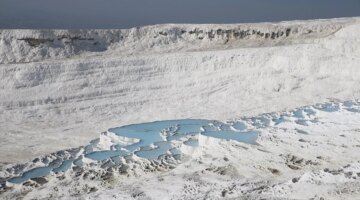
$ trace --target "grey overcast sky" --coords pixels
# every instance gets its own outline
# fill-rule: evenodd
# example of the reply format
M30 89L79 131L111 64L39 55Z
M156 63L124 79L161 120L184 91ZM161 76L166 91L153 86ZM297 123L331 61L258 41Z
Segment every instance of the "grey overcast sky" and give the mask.
M71 28L75 29L82 28L126 28L151 24L172 23L232 23L255 22L265 22L304 19L331 18L339 17L360 16L360 0L0 0L0 28Z

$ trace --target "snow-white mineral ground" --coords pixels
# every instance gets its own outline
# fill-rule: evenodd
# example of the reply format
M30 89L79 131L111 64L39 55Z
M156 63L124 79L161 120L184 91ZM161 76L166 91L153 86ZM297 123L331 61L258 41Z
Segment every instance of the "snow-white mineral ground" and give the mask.
M360 57L360 18L339 19L252 24L214 25L160 25L121 30L0 30L0 199L9 199L210 199L360 199L360 109Z

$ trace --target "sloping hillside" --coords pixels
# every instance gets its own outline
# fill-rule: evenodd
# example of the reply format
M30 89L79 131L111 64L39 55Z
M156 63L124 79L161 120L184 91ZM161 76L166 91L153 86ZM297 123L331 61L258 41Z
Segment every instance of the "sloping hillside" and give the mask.
M0 140L0 161L5 162L23 161L35 156L81 145L110 127L134 123L183 118L199 118L225 120L247 115L281 110L335 99L346 100L360 97L360 81L359 18L344 19L256 24L222 25L162 25L120 30L0 30L0 125L1 129Z

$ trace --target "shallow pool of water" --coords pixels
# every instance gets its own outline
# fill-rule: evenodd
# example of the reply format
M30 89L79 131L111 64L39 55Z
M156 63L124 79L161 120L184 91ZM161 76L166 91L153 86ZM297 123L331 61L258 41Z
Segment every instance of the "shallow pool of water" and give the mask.
M8 181L11 183L21 183L26 181L32 178L43 177L49 175L53 167L40 167L28 171L22 174L21 176L9 179Z
M272 124L277 125L286 122L294 122L300 125L306 126L310 123L315 123L318 121L307 118L312 115L316 115L317 110L328 112L335 112L341 109L347 110L351 112L359 112L358 102L353 102L349 101L342 104L331 103L319 104L310 107L297 109L291 112L287 112L279 114L263 115L256 117L241 119L245 122L238 121L226 123L210 120L191 119L177 120L160 121L148 123L136 124L110 129L108 130L120 136L139 139L139 142L129 145L113 144L110 150L96 151L92 151L98 148L99 140L94 140L87 145L83 154L71 159L65 160L64 161L60 158L54 160L48 166L36 168L25 172L20 176L7 180L12 183L21 183L32 178L47 176L52 172L64 172L70 169L74 165L81 167L87 164L82 162L84 157L94 160L94 162L106 160L111 158L116 164L121 164L121 157L127 156L133 154L143 158L151 160L156 159L163 155L171 155L178 159L182 158L181 144L194 147L199 147L199 142L196 138L201 134L210 137L226 140L231 140L251 144L256 144L256 140L261 129ZM296 128L297 133L308 134L307 132ZM252 126L259 129L251 130Z
M185 140L184 144L190 146L194 147L198 147L199 145L199 144L198 140L192 139L190 139L186 141Z
M56 173L57 172L65 172L70 169L72 165L74 160L72 159L68 160L66 160L62 162L62 163L58 168L54 168L52 171Z
M20 183L33 178L46 176L52 172L64 172L68 170L74 165L81 167L84 165L82 156L84 156L95 161L100 161L112 158L113 159L134 154L142 158L151 160L156 159L163 155L172 155L177 159L181 159L181 151L173 146L172 141L182 142L186 145L195 147L199 146L198 140L192 138L198 134L202 134L211 137L228 140L235 140L241 142L252 144L256 144L257 132L253 131L243 131L248 128L246 125L240 122L229 124L216 121L193 119L186 119L182 120L171 120L129 125L121 127L109 129L109 131L114 133L119 136L139 139L139 142L126 146L122 146L119 144L114 144L110 150L96 151L92 151L99 142L93 142L86 146L84 155L77 158L63 161L53 162L50 166L37 168L26 172L21 176L10 179L9 181L13 183ZM261 123L263 120L259 119Z
M91 159L94 160L99 161L107 159L112 157L119 156L124 156L129 154L130 153L125 151L119 150L112 151L108 150L109 151L98 151L92 152L86 155L86 157Z

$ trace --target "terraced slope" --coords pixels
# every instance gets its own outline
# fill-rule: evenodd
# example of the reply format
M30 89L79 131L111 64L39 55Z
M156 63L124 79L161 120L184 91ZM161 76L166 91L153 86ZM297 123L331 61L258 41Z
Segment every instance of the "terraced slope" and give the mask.
M0 195L6 199L23 197L30 198L62 197L68 199L80 195L84 198L111 198L123 198L128 199L141 192L137 199L155 198L158 194L163 199L217 198L270 198L277 199L290 197L304 199L319 197L337 199L356 196L359 191L359 157L357 153L359 149L360 101L347 101L342 103L334 102L303 107L288 111L262 114L254 117L245 117L223 123L212 120L199 120L195 119L162 121L124 126L110 129L95 140L81 147L62 151L39 157L28 163L7 166L6 170L0 171L1 184ZM117 189L110 191L108 187Z
M0 56L1 60L0 71L0 159L2 163L28 160L32 157L78 146L98 136L99 132L115 126L161 120L192 118L225 120L236 117L274 111L327 101L336 98L342 100L360 98L359 80L359 18L295 22L285 22L277 24L203 25L162 25L126 30L81 30L77 31L59 30L2 30L0 37Z

